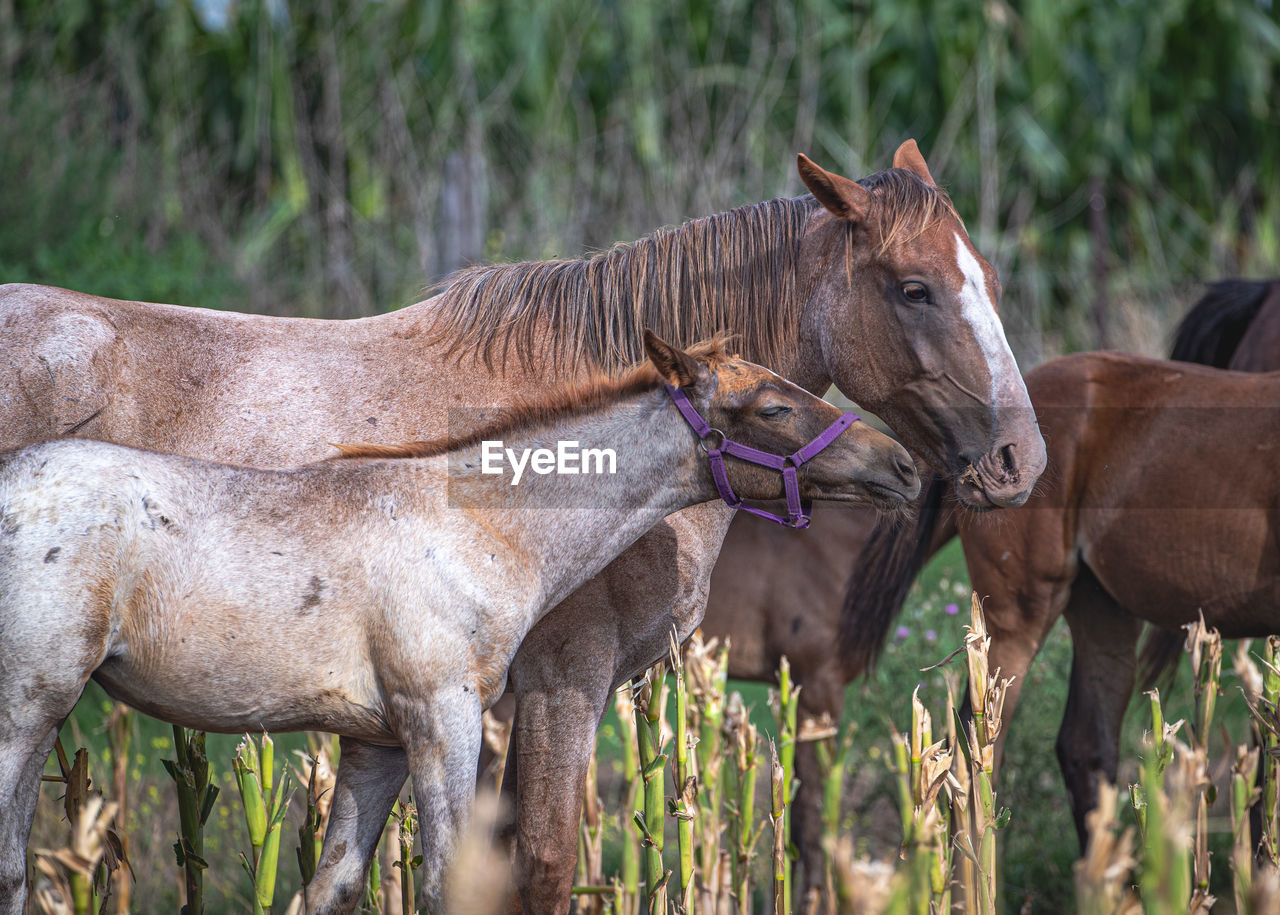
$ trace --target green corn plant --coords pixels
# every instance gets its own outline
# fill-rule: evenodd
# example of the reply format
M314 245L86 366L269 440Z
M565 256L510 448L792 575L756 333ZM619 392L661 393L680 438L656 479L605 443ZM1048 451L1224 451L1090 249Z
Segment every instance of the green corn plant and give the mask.
M732 792L726 786L726 796L730 799L726 806L728 832L732 847L731 859L732 891L738 901L739 911L746 912L750 907L752 880L752 866L757 842L764 827L763 822L757 829L755 822L755 795L759 765L759 737L740 694L736 691L731 693L726 705L725 724L725 742L731 749L734 764L730 770L733 777Z
M1136 863L1134 856L1134 829L1130 827L1120 830L1117 814L1118 794L1116 787L1108 782L1099 784L1098 805L1085 817L1089 837L1084 856L1074 864L1074 882L1076 893L1076 915L1141 915L1142 906L1129 887L1131 873Z
M903 855L907 863L904 884L900 891L896 911L918 915L947 912L950 908L949 881L951 857L947 831L946 808L940 799L944 791L950 796L955 795L958 784L952 775L953 753L946 740L934 741L931 715L920 700L918 686L912 696L912 721L910 734L905 736L893 730L890 765L896 776L903 838Z
M623 795L621 809L625 813L637 810L641 788L636 711L632 686L628 684L615 692L615 710L619 723L619 732L622 760ZM641 832L623 827L621 831L621 874L618 883L620 891L615 894L620 911L632 912L638 910L640 894Z
M1273 635L1267 638L1264 650L1261 697L1254 707L1254 721L1258 723L1262 741L1262 756L1264 761L1262 795L1262 828L1261 849L1272 868L1280 869L1280 730L1277 726L1280 708L1280 637Z
M296 850L300 873L305 887L312 880L320 857L329 809L332 802L332 793L336 778L330 762L330 749L321 741L312 739L309 734L310 753L295 751L300 758L299 764L295 769L295 779L306 784L305 800L306 808L303 820L298 829L299 845Z
M965 637L965 647L969 680L969 697L974 716L965 734L958 740L968 772L965 782L967 815L961 835L957 836L955 846L971 863L972 883L965 885L966 903L984 915L993 915L996 909L996 890L997 832L1009 822L1009 809L997 807L994 786L994 762L995 746L1003 725L1003 705L1010 680L989 672L988 660L990 643L980 602L975 592L971 600L971 622Z
M691 913L694 908L694 841L695 819L698 813L698 783L693 754L697 741L690 735L688 725L689 692L676 631L673 627L670 637L669 662L674 676L675 710L672 769L674 793L669 805L669 814L677 822L678 888L675 906L678 913Z
M1190 654L1194 678L1195 713L1190 735L1196 780L1194 847L1193 861L1194 865L1193 895L1190 904L1190 912L1207 912L1214 898L1209 894L1210 858L1208 847L1208 809L1215 801L1215 790L1208 771L1209 736L1219 690L1222 654L1222 641L1217 631L1206 626L1201 613L1196 622L1185 627L1188 631L1186 647Z
M786 843L786 806L785 795L786 773L774 742L770 740L770 750L771 798L770 817L773 832L772 859L772 890L773 910L776 915L789 915L790 911L788 904L788 879L789 866Z
M664 843L664 775L667 757L663 750L662 726L665 701L665 662L659 662L648 671L641 688L634 696L639 768L643 786L643 812L636 811L634 821L642 836L645 864L645 898L647 911L652 915L666 912L667 884L671 872L665 868L663 857Z
M414 912L416 895L414 872L420 868L422 863L422 856L413 854L415 839L418 823L415 805L397 799L392 815L398 825L397 841L399 855L392 865L399 873L401 913L409 915Z
M1233 873L1233 896L1237 913L1246 913L1250 911L1253 882L1253 856L1250 837L1249 808L1259 799L1260 793L1256 786L1259 752L1257 746L1251 749L1244 745L1236 746L1236 757L1232 768L1230 798L1232 836L1231 865Z
M59 737L55 743L55 752L61 775L45 778L65 784L63 807L70 833L67 845L56 850L40 849L35 852L37 868L52 881L60 900L45 899L44 911L68 911L78 915L90 915L105 911L110 900L114 874L128 869L121 837L111 825L119 813L116 802L106 802L89 777L89 752L83 748L77 749L73 761L69 766ZM35 911L42 908L38 901Z
M209 779L209 764L205 749L206 737L203 731L189 731L174 724L173 731L177 760L162 760L166 770L175 783L178 796L180 820L179 841L173 845L178 866L184 870L186 902L182 910L183 915L202 915L204 910L203 893L203 872L208 866L203 856L203 831L220 790Z
M843 786L856 731L855 724L851 723L842 736L826 737L816 743L816 751L822 778L822 813L824 862L825 910L836 911L838 906L834 877L836 864L834 859L841 831ZM806 911L812 908L812 901L806 901Z
M695 762L698 781L699 816L694 820L697 848L695 865L700 883L699 906L706 912L718 912L720 905L722 884L729 879L729 854L722 848L724 795L724 746L723 731L727 684L728 644L720 645L716 639L704 643L700 632L695 632L685 646L685 664L692 701L688 706L690 739L696 741Z
M1173 760L1163 767L1154 739L1150 739L1140 772L1142 807L1141 823L1145 823L1143 834L1143 851L1138 883L1144 911L1149 915L1170 915L1187 912L1192 893L1192 796L1198 778L1197 767L1189 748L1170 734L1166 740L1173 749Z
M274 743L265 731L259 744L248 734L238 747L233 762L234 775L241 798L251 845L251 858L241 854L241 861L254 887L254 913L270 913L274 900L283 824L292 788L292 780L287 768L283 768L277 785L275 775Z
M791 912L790 817L784 812L790 809L794 786L794 763L798 729L798 698L801 688L792 681L789 661L784 655L780 660L778 672L778 689L770 691L770 703L776 719L779 744L779 763L781 768L782 788L781 802L785 816L781 824L786 865L783 871L783 907L786 912Z

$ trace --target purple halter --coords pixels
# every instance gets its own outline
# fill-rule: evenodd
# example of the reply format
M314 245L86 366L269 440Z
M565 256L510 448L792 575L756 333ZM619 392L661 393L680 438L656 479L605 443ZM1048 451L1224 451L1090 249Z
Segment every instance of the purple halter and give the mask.
M860 418L851 412L846 412L811 441L789 456L776 455L728 440L722 431L713 428L690 402L684 391L671 385L665 386L676 406L700 440L706 452L719 495L729 506L795 529L804 529L809 526L811 515L811 502L800 498L797 469L833 443L844 431ZM787 518L746 505L734 493L728 480L724 464L724 454L782 472L788 512ZM712 436L719 437L714 447L707 443Z

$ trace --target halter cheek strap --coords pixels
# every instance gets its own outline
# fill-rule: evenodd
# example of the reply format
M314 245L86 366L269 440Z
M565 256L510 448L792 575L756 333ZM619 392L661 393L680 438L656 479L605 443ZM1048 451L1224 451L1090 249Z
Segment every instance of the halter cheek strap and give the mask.
M789 456L783 456L765 452L727 439L723 432L713 428L691 403L682 389L667 384L666 389L676 406L700 440L706 452L718 493L724 502L732 507L783 525L799 529L808 528L811 516L811 502L800 498L797 469L834 442L852 424L859 421L859 417L851 412L846 412L811 441ZM786 518L744 504L734 492L729 482L724 462L725 455L782 472L788 514Z

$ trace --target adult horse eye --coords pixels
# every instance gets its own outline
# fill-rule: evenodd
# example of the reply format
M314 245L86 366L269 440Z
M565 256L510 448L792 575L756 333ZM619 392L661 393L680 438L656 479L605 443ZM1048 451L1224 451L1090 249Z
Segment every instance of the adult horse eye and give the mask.
M783 405L779 405L760 410L758 416L769 418L774 418L788 414L792 411L791 407Z
M919 303L929 301L929 291L927 286L919 282L912 281L902 284L901 290L904 296L908 301Z

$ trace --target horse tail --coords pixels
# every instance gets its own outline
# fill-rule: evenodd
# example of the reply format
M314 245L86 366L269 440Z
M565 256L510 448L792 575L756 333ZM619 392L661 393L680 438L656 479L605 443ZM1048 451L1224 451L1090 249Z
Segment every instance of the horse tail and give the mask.
M1209 289L1182 319L1175 332L1170 358L1174 360L1192 362L1226 369L1245 332L1257 315L1273 282L1232 279L1211 283Z
M1181 632L1148 625L1139 653L1138 674L1138 682L1143 691L1160 686L1168 686L1172 681L1176 673L1178 663L1184 653L1185 635Z
M846 678L851 679L870 671L876 663L886 641L891 625L900 612L912 584L931 553L931 544L943 510L942 503L948 480L930 474L926 479L913 516L882 516L859 554L847 585L839 622L839 646Z

